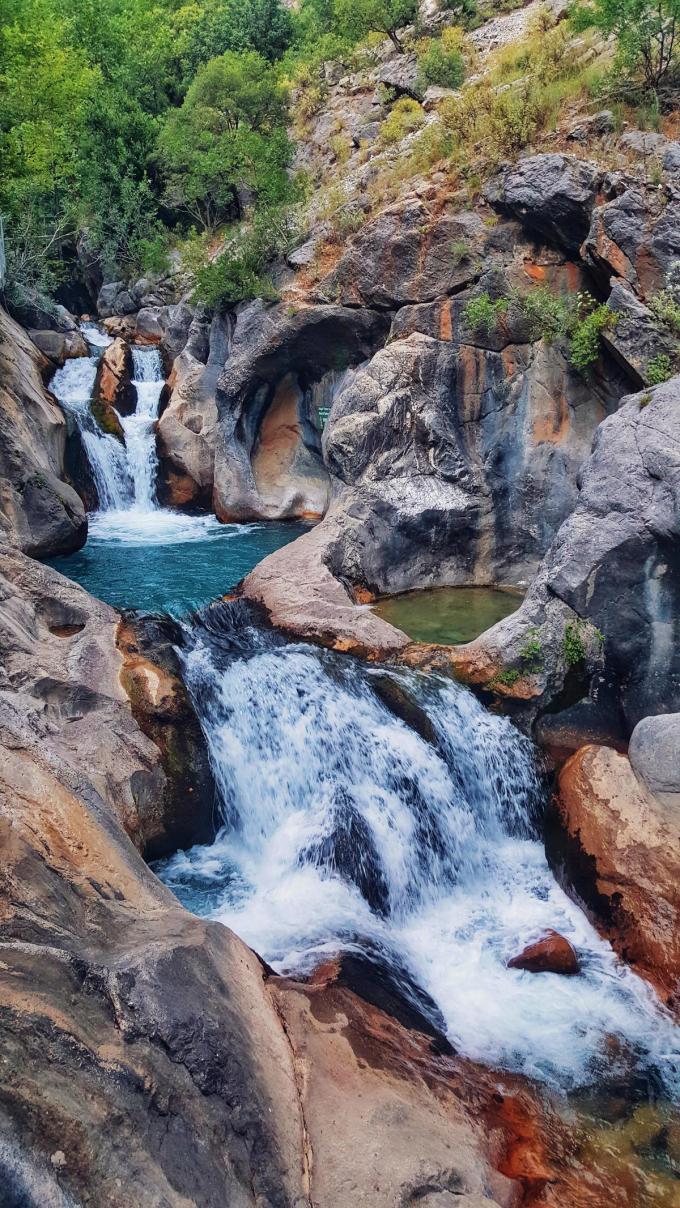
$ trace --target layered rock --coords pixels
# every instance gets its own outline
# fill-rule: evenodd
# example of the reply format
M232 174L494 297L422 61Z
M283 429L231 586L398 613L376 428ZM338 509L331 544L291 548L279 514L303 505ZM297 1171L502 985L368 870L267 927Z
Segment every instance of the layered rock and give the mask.
M680 817L677 810L649 792L636 776L627 756L602 746L584 746L573 755L561 770L556 808L557 822L550 832L548 850L553 863L560 869L622 958L652 979L668 999L677 999L680 971Z
M257 301L239 313L231 344L231 355L217 383L218 428L215 452L213 506L221 520L280 519L322 515L327 503L328 479L321 457L318 415L314 414L311 387L326 375L367 358L384 335L386 323L377 311L328 305L287 309L282 303L269 308Z
M181 306L174 309L172 324L165 335L165 341L175 358L168 384L171 394L160 418L158 428L158 446L161 480L159 485L161 501L177 506L197 505L209 508L212 500L217 422L218 418L216 396L217 381L229 356L231 325L229 321L217 316L210 321L201 311L194 314Z
M0 525L6 540L34 556L47 556L80 548L87 535L87 521L82 503L75 491L63 480L66 424L62 413L43 385L42 374L48 370L49 364L21 327L0 308L0 504Z
M639 720L660 710L677 711L680 704L680 649L676 635L680 606L677 548L680 525L677 484L680 471L680 377L626 399L618 413L604 421L596 432L592 454L581 472L581 489L576 508L561 527L520 610L453 655L454 666L470 681L515 697L529 716L544 715L543 734L563 725L587 732L590 717L612 737L627 738ZM536 658L525 658L529 639L539 646Z

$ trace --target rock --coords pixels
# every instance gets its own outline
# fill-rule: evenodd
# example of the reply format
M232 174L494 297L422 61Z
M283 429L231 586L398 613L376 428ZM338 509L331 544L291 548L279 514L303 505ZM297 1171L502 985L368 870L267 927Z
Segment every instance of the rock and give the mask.
M164 333L164 313L162 307L145 305L138 312L136 318L136 338L139 342L149 344L160 344Z
M18 324L0 308L0 506L0 529L5 539L25 552L41 557L75 550L83 546L87 533L87 519L82 503L75 491L63 481L66 423L59 407L43 386L42 374L48 371L49 363Z
M120 317L124 317L138 311L138 303L130 291L124 289L116 294L114 305L114 315Z
M216 396L217 381L229 357L231 322L217 316L210 321L198 314L193 317L186 335L185 347L175 361L169 383L172 392L158 424L158 444L160 475L159 489L161 501L172 506L200 505L208 508L211 504L214 478L215 445L218 419Z
M129 344L118 336L104 351L98 366L93 392L92 410L99 425L104 431L123 439L123 433L119 416L134 413L137 400L136 390L132 382L133 367L131 350Z
M648 793L637 778L626 756L605 747L585 746L573 755L560 772L556 825L549 839L549 854L619 954L656 983L667 996L676 992L680 969L680 816Z
M606 109L585 118L569 130L566 137L572 141L585 142L594 137L602 137L615 131L615 119L612 111Z
M670 332L632 292L630 288L614 280L607 304L616 316L616 323L602 331L602 342L629 373L636 386L648 385L650 380L649 364L660 356L666 358L671 366L680 367L677 341Z
M669 141L664 134L651 131L632 130L622 134L619 140L619 144L623 149L632 151L644 158L661 155Z
M618 717L618 737L626 739L640 719L659 711L680 711L680 650L672 638L674 620L680 609L680 567L677 556L680 516L676 485L680 468L680 376L662 385L625 399L618 412L602 422L595 434L592 454L581 470L581 490L576 507L559 530L520 609L453 656L463 674L477 684L490 683L508 666L518 668L518 682L503 692L526 698L520 709L526 718L555 713L586 698L595 714ZM541 662L531 670L529 686L522 675L521 651L533 633L541 646Z
M593 267L603 283L613 275L622 278L633 286L642 299L648 298L663 286L667 275L680 256L680 202L672 201L666 204L656 191L644 190L638 186L626 188L619 196L593 210L590 228L584 240L582 254Z
M534 973L547 972L562 975L576 975L581 971L577 955L571 943L562 935L552 930L548 930L537 940L526 946L521 953L507 961L508 968L515 968Z
M327 223L323 223L316 227L311 236L286 256L286 261L289 266L296 269L307 267L314 262L320 248L331 233L331 226Z
M336 267L320 283L317 289L318 297L350 305L393 307L425 302L462 288L479 276L479 256L489 233L478 215L463 212L433 216L424 202L413 199L387 208L362 228L352 240Z
M97 299L97 313L103 319L113 317L115 313L115 303L117 296L124 288L124 283L121 281L104 284L100 290Z
M88 356L88 347L85 339L80 331L61 332L48 330L44 331L29 330L28 335L41 352L57 365L62 365L66 359Z
M680 714L673 713L647 717L638 722L631 736L628 754L631 765L638 779L653 796L670 812L680 808Z
M409 96L416 100L421 100L421 95L417 82L419 71L416 53L406 53L396 55L380 68L377 77L378 83L391 90L398 95L404 95Z
M276 519L318 515L327 507L328 478L321 459L319 422L311 388L325 376L368 357L386 330L386 319L375 311L326 305L289 309L281 303L270 308L257 301L239 312L232 340L230 357L216 384L218 423L216 436L213 505L221 520Z
M485 189L484 194L489 203L501 212L516 216L530 232L541 235L574 254L578 252L581 244L588 233L591 215L595 203L600 174L595 164L557 153L546 153L520 159L513 167L500 173Z
M357 607L346 589L326 566L325 558L329 519L324 524L280 550L270 555L257 565L243 581L242 590L246 598L264 606L272 624L283 630L307 639L366 657L389 657L411 644L407 636L379 618L368 609ZM340 538L343 529L339 526L332 530Z
M668 143L662 155L662 166L664 171L672 175L676 175L680 173L680 143L675 141Z

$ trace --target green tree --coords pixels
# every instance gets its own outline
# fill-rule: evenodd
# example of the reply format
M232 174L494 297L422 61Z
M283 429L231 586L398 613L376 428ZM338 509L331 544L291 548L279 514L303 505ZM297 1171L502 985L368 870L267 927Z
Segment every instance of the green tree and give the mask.
M680 32L680 0L594 0L591 4L577 8L573 15L574 24L580 29L595 26L607 36L613 34L617 40L619 64L631 74L641 74L647 87L655 90L666 80L677 61L678 39Z
M333 16L334 24L340 34L356 42L371 32L378 32L386 34L399 52L403 52L403 47L398 36L398 31L416 19L418 8L417 0L333 0Z
M181 55L185 72L191 78L200 66L228 51L255 51L269 61L278 60L290 44L293 34L293 22L290 14L279 0L215 0L205 3L188 5L180 9L176 19L181 37Z
M292 151L286 132L286 95L271 67L255 52L227 52L200 69L180 108L169 113L159 138L159 156L168 181L166 200L173 208L185 211L206 230L212 230L228 218L241 215L239 192L244 189L269 202L284 201L291 188L286 171Z

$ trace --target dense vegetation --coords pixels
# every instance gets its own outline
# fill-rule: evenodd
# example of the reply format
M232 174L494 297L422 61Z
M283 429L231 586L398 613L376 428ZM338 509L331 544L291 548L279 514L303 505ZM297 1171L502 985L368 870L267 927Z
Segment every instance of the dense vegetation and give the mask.
M6 224L10 295L15 303L38 294L53 294L84 260L94 261L108 280L162 268L170 245L180 243L207 302L231 302L268 288L262 272L268 258L291 242L296 220L290 204L304 197L308 181L291 173L289 94L295 89L298 121L323 102L323 61L345 57L387 35L400 52L405 48L405 26L418 59L420 87L459 88L467 71L461 30L480 20L474 0L447 0L452 25L425 39L418 25L416 0L305 0L292 12L278 0L4 0L0 28L0 209ZM486 159L515 153L535 139L573 83L575 75L564 23L518 48L439 111L441 118L417 146L421 161L401 165L404 173L441 159L470 171L470 146L487 148ZM675 68L680 0L592 0L578 9L576 21L616 35L618 67L651 90L667 81ZM389 147L425 123L419 102L409 97L397 99L382 130L381 147ZM225 231L227 253L213 264L214 235Z

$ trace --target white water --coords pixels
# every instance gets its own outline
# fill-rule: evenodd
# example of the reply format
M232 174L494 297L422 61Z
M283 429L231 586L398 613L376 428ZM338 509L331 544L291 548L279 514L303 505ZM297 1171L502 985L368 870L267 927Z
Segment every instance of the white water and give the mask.
M67 414L73 419L79 431L82 444L90 466L101 509L124 509L133 500L133 486L129 472L125 449L117 438L101 431L92 413L91 404L97 369L102 350L111 341L91 325L83 325L83 332L90 345L92 356L67 360L55 374L50 384L50 388Z
M450 682L412 674L403 680L425 708L438 736L434 747L395 717L370 688L375 672L304 646L276 645L261 636L246 657L235 657L219 635L199 632L185 660L187 678L206 734L222 801L224 825L214 844L175 855L158 870L188 904L227 923L279 971L304 971L343 947L377 950L384 964L407 970L439 1007L451 1043L466 1055L568 1088L596 1081L613 1070L611 1035L623 1038L621 1065L651 1065L676 1090L680 1083L678 1032L648 986L624 967L554 880L530 821L541 796L531 746L505 719L488 714L469 692ZM551 926L569 938L578 951L583 973L571 978L507 969L506 961Z
M223 532L215 516L191 516L160 507L157 501L156 486L158 467L155 430L164 379L160 350L150 346L133 346L132 354L137 403L133 414L120 417L125 443L100 429L91 411L91 403L98 365L103 351L111 342L111 338L93 323L83 323L81 328L90 346L91 356L68 360L52 379L51 388L63 408L76 422L97 490L100 508L90 517L89 538L133 545L143 545L173 542L200 541Z

